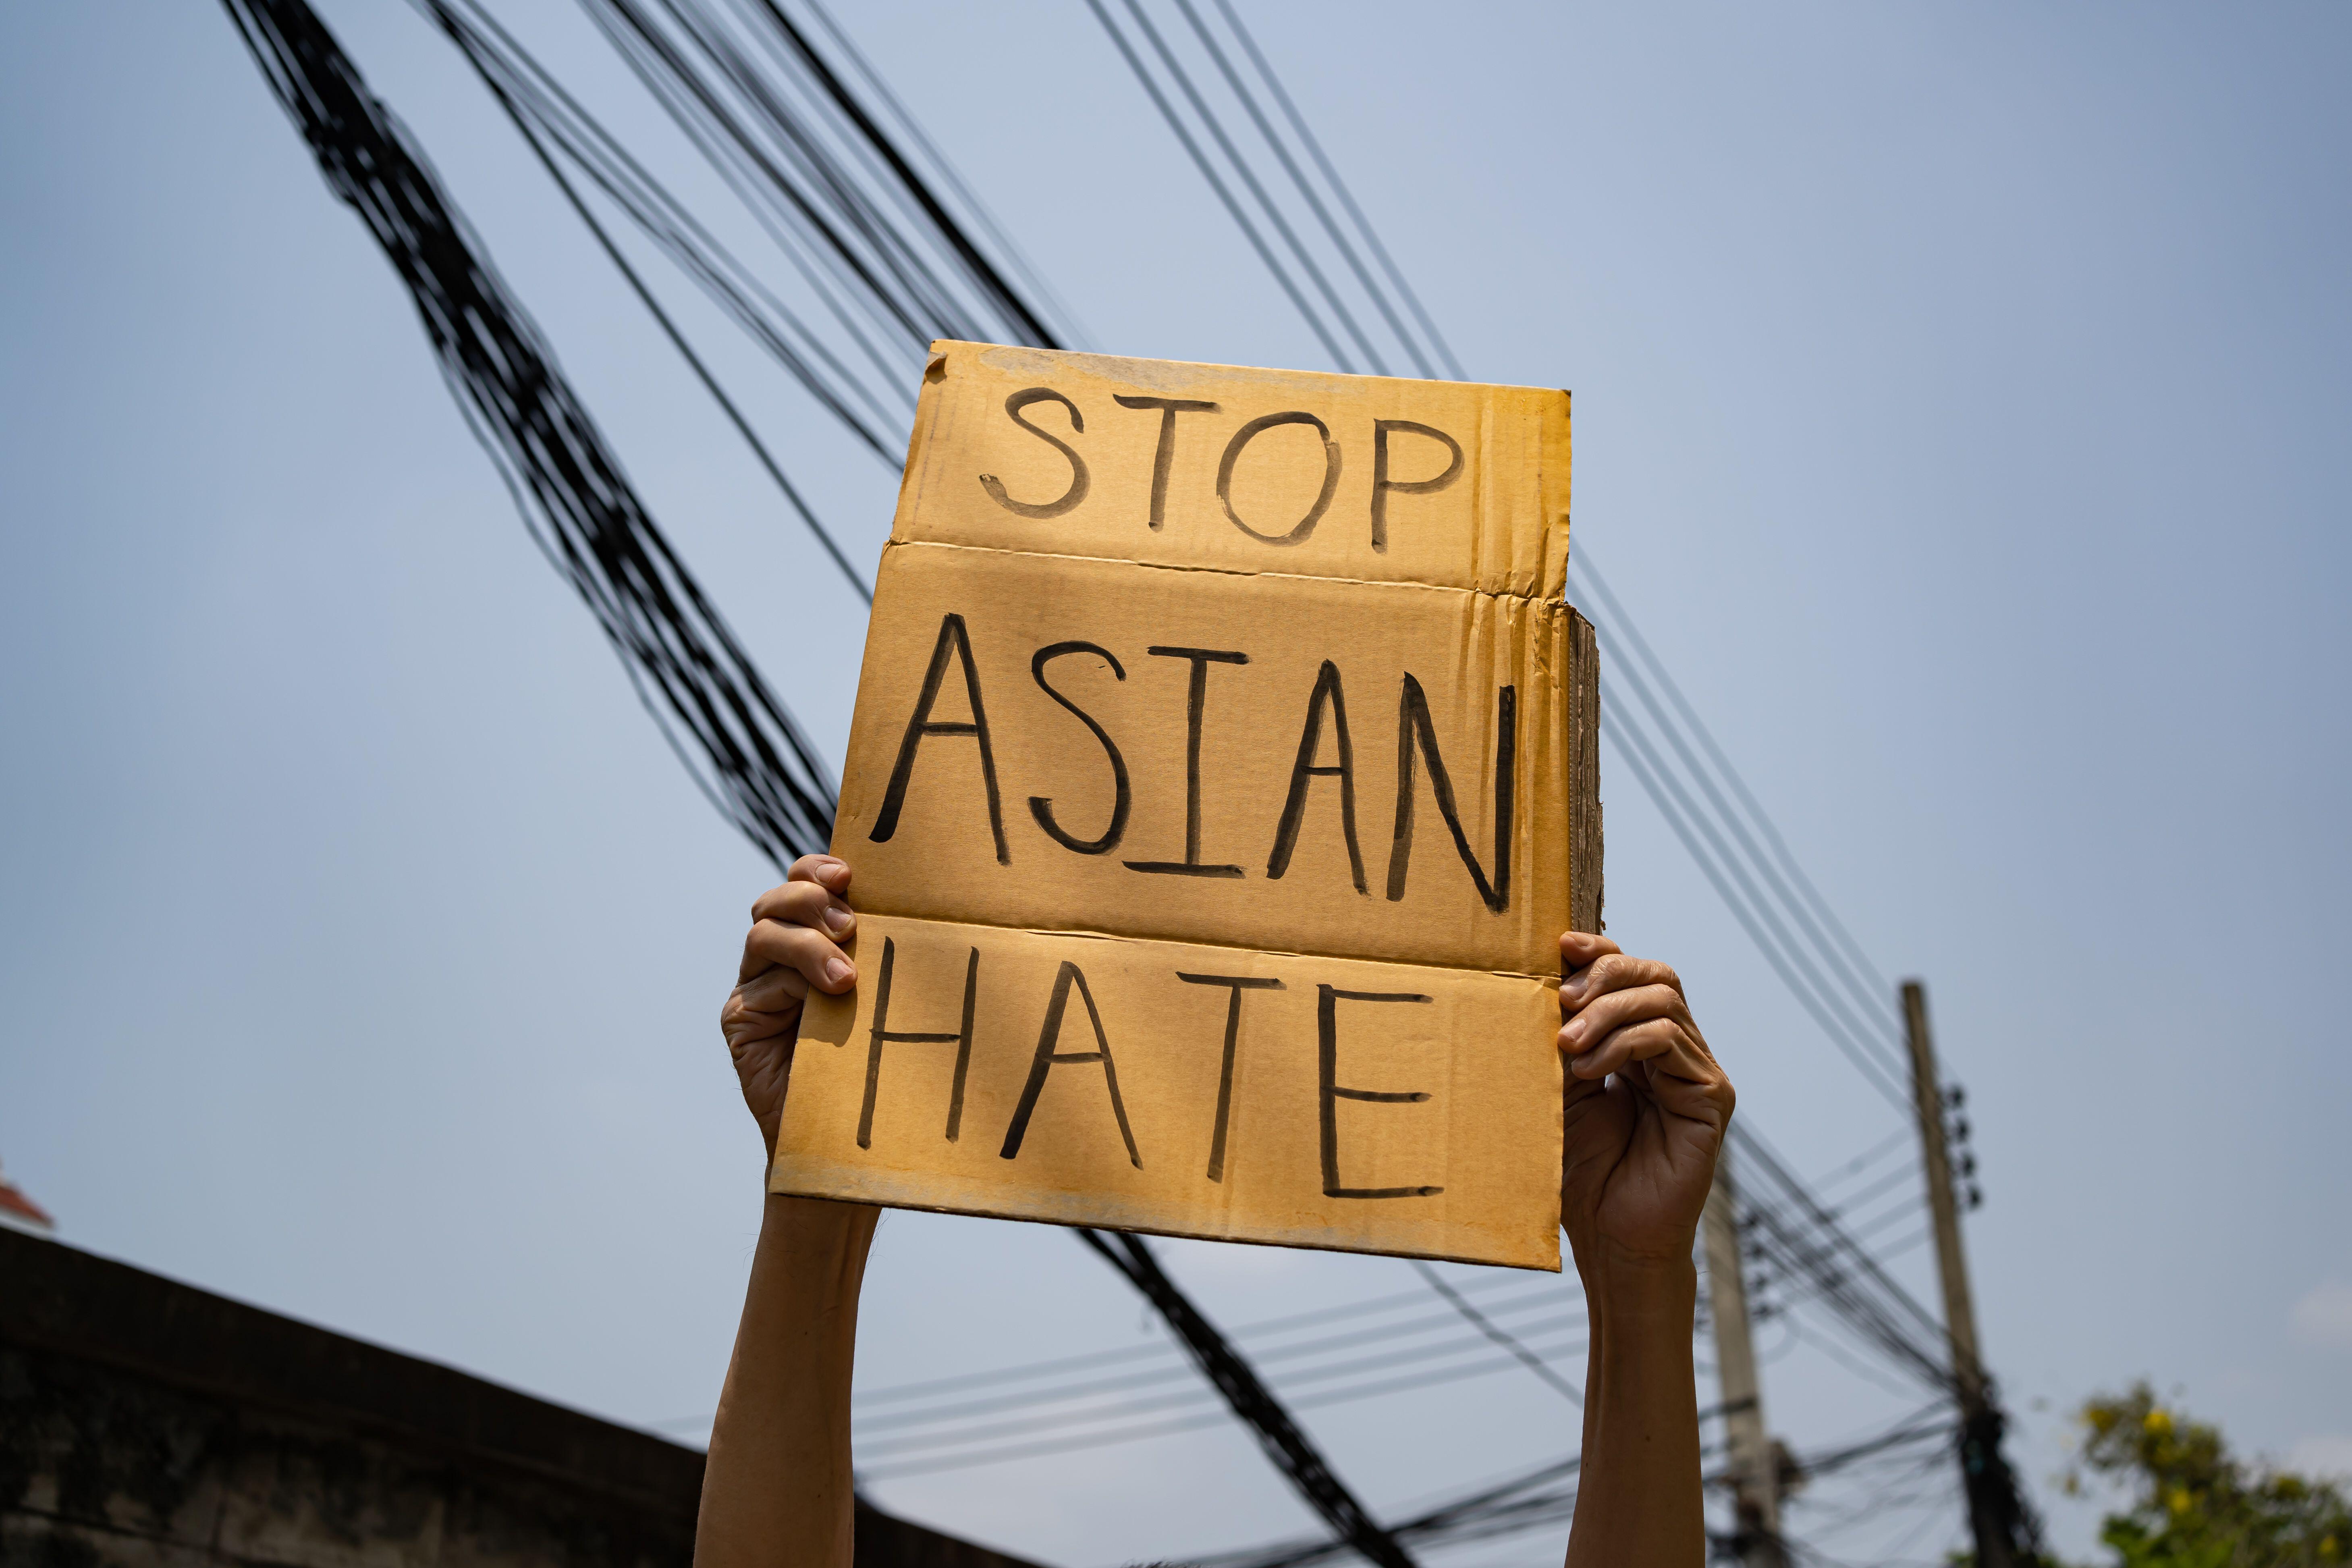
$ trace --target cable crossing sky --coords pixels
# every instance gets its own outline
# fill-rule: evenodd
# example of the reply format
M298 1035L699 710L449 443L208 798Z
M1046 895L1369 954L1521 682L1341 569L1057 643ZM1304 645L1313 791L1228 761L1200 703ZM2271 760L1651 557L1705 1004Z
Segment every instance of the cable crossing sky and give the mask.
M596 240L855 593L871 591L605 218L666 259L871 458L896 469L925 351L937 337L1072 347L1085 334L817 0L579 0L585 14L776 252L782 268L731 247L478 0L411 0L468 60ZM530 321L410 144L302 0L224 0L248 46L340 197L357 209L407 284L458 402L542 550L594 613L665 738L714 806L780 867L828 839L835 789L825 766L660 531ZM1891 989L1803 871L1757 799L1582 549L1570 579L1610 654L1601 718L1612 745L1785 986L1906 1125L1839 1176L1877 1173L1831 1205L1744 1123L1735 1129L1748 1251L1772 1275L1781 1311L1803 1305L1829 1314L1840 1339L1915 1389L1948 1394L1950 1354L1941 1324L1892 1279L1867 1243L1919 1210L1916 1168L1879 1166L1908 1145L1908 1069ZM1229 0L1175 0L1164 23L1141 0L1087 3L1214 195L1339 369L1463 379L1464 368ZM1075 1381L1041 1368L975 1373L965 1386L1052 1384L988 1401L869 1394L860 1404L860 1451L878 1477L1003 1460L1218 1423L1209 1391L1148 1392L1182 1370L1171 1365ZM1575 1396L1551 1362L1580 1352L1581 1319L1558 1293L1476 1306L1440 1277L1429 1282L1469 1334L1294 1371L1231 1403L1311 1497L1320 1483L1271 1433L1296 1430L1273 1391L1300 1410L1517 1367ZM1533 1528L1574 1490L1569 1460L1538 1508L1524 1488L1392 1527L1399 1543L1444 1530ZM1083 1234L1150 1295L1158 1266L1117 1240ZM1388 1337L1386 1331L1265 1349L1267 1365ZM1343 1539L1377 1525L1335 1493L1317 1501Z

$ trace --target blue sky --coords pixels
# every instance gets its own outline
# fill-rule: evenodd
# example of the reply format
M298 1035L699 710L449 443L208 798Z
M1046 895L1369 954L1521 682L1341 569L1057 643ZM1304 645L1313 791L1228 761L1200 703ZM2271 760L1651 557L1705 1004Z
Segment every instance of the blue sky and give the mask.
M1987 1352L2024 1420L2020 1466L2039 1485L2063 1462L2064 1413L2093 1391L2147 1375L2260 1452L2352 1469L2352 1236L2340 973L2347 937L2346 528L2352 429L2352 101L2340 89L2352 19L2327 6L1249 6L1265 43L1475 378L1575 390L1576 538L1609 577L1881 969L1927 977L1949 1068L1969 1086L1987 1205L1968 1221ZM700 803L582 611L532 549L441 385L401 289L349 213L334 205L216 9L131 5L12 8L0 26L0 482L11 568L0 583L6 902L0 939L0 1158L81 1245L635 1423L707 1411L723 1366L757 1212L758 1153L713 1026L761 862ZM878 0L843 17L1105 350L1313 367L1323 362L1075 0L991 9ZM863 622L450 51L406 6L334 0L320 8L437 163L677 542L832 756L845 739ZM1754 1120L1809 1173L1829 1173L1895 1126L1773 980L1633 785L1608 775L1612 933L1677 964ZM1300 1529L1304 1515L1237 1431L1219 1428L1103 1451L882 1483L885 1503L1073 1568L1244 1543ZM877 1251L860 1377L888 1384L1146 1335L1139 1302L1066 1237L1045 1228L898 1215ZM1573 1415L1528 1377L1356 1405L1314 1424L1346 1473L1383 1507L1538 1461L1573 1444ZM713 328L707 340L824 514L869 559L886 531L894 479ZM1395 1263L1185 1245L1172 1267L1229 1320L1410 1287ZM1766 1368L1772 1421L1801 1448L1891 1419L1902 1404L1794 1342ZM570 6L498 5L634 135L664 132ZM1445 1559L1498 1567L1557 1555L1535 1537ZM1936 1558L1955 1515L1926 1499L1908 1555ZM2067 1545L2085 1552L2093 1514L2042 1489Z

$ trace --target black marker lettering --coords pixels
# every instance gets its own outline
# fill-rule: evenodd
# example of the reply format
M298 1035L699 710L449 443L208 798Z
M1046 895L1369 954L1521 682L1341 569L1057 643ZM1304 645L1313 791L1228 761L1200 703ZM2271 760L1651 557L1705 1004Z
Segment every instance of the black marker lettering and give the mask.
M1052 502L1031 504L1013 500L995 475L980 474L980 484L996 503L1022 517L1041 521L1058 517L1076 508L1087 496L1090 481L1087 465L1076 448L1024 417L1021 410L1045 400L1058 403L1068 410L1074 433L1084 432L1083 417L1075 403L1063 394L1045 387L1034 387L1013 393L1005 400L1005 411L1014 423L1059 450L1072 467L1072 481L1063 496Z
M1274 978L1183 973L1180 972L1177 978L1190 984L1230 987L1230 997L1224 1034L1218 1097L1206 1176L1211 1182L1223 1181L1243 991L1246 989L1284 989L1283 982Z
M976 739L996 858L999 864L1010 864L1009 849L1002 824L1000 798L990 736L968 632L961 616L950 612L943 618L921 691L904 734L879 813L868 836L872 842L887 842L895 835L919 745L924 737L970 735ZM971 722L930 721L951 649L959 657L972 717Z
M1060 965L1027 1081L1008 1129L1000 1157L1009 1160L1017 1156L1048 1073L1055 1065L1098 1063L1102 1066L1113 1112L1133 1167L1143 1168L1119 1093L1112 1055L1097 1008L1080 968L1067 960ZM1075 1053L1055 1052L1070 988L1074 980L1084 1002L1098 1048L1093 1051Z
M1375 420L1373 481L1370 509L1370 543L1376 552L1384 552L1387 547L1387 497L1391 491L1412 495L1434 493L1448 487L1461 475L1465 462L1463 448L1450 435L1428 426L1407 420ZM1390 435L1393 431L1404 431L1442 441L1450 453L1450 460L1444 471L1433 479L1409 481L1390 479Z
M1159 409L1162 414L1156 448L1149 511L1149 527L1155 531L1163 527L1166 494L1173 459L1177 415L1181 412L1218 412L1220 405L1213 402L1114 395L1114 400L1119 406L1138 410Z
M1333 661L1324 660L1310 697L1285 805L1265 872L1270 880L1283 877L1291 861L1303 818L1309 782L1316 777L1335 776L1339 780L1341 822L1355 889L1360 895L1368 891L1356 826L1352 749L1339 672ZM1327 704L1331 713L1338 755L1337 765L1314 766Z
M1323 420L1309 413L1294 411L1261 416L1243 426L1230 440L1221 458L1216 481L1216 493L1229 520L1244 533L1260 542L1283 547L1305 542L1331 502L1341 472L1341 451ZM1321 437L1325 451L1326 469L1319 495L1305 517L1286 534L1273 535L1261 532L1241 519L1231 503L1231 481L1237 460L1248 443L1265 430L1291 423L1311 426Z
M1126 868L1141 872L1217 878L1241 878L1244 872L1236 865L1204 865L1200 862L1202 794L1200 762L1208 664L1212 662L1244 665L1249 662L1245 653L1173 647L1150 647L1147 652L1153 657L1182 658L1191 661L1188 698L1187 787L1187 823L1185 858L1181 863L1124 861Z
M1392 902L1403 899L1413 834L1415 800L1414 757L1416 742L1428 766L1433 794L1459 855L1487 909L1501 914L1508 906L1514 822L1516 687L1506 686L1499 689L1494 799L1495 876L1491 885L1469 845L1456 806L1453 787L1436 742L1427 700L1416 678L1404 674L1399 712L1396 814L1385 897Z
M950 1142L958 1142L974 1026L977 972L981 954L976 947L970 950L965 980L961 1026L956 1033L891 1032L886 1028L893 985L895 942L885 938L856 1142L860 1149L870 1148L872 1124L877 1100L885 1043L958 1044L944 1135Z
M1051 837L1065 847L1083 855L1103 854L1116 846L1123 835L1132 804L1128 772L1121 752L1099 723L1045 680L1045 665L1054 658L1076 652L1090 653L1106 660L1117 679L1125 681L1125 672L1115 657L1100 646L1082 641L1065 641L1037 650L1032 660L1033 677L1039 688L1086 725L1104 749L1112 771L1116 798L1108 825L1101 837L1092 840L1078 840L1061 828L1052 816L1050 797L1031 796L1027 804L1037 824Z
M1440 1186L1349 1188L1339 1184L1336 1104L1339 1099L1377 1103L1415 1103L1426 1101L1431 1096L1418 1091L1393 1092L1369 1090L1339 1086L1336 1080L1336 1001L1343 1000L1370 1003L1429 1004L1433 999L1427 994L1364 993L1339 990L1328 984L1319 984L1318 1011L1321 1166L1324 1195L1334 1198L1371 1199L1433 1196L1444 1191Z

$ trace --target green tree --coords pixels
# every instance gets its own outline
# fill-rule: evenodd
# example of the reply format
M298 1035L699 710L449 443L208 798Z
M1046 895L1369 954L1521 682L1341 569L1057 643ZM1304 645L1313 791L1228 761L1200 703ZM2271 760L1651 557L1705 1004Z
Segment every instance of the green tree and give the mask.
M2120 1568L2312 1568L2352 1563L2352 1508L2339 1486L2235 1458L2217 1428L2165 1407L2144 1382L2124 1395L2094 1397L2082 1411L2085 1433L2080 1455L2062 1481L2069 1495L2080 1495L2088 1477L2128 1489L2129 1507L2105 1518L2101 1539L2118 1554Z

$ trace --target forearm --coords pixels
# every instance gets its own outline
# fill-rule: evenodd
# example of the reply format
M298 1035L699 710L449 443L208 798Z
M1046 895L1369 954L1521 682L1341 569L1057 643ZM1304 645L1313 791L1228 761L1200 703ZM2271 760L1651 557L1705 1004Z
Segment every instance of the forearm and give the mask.
M853 1495L849 1418L858 1293L878 1210L861 1205L770 1194L766 1203L743 1315L711 1436L696 1540L695 1568L847 1568L851 1562Z
M1590 1332L1582 1461L1567 1568L1616 1568L1703 1564L1706 1549L1692 1342L1696 1279L1689 1259L1638 1262L1612 1257L1602 1243L1592 1258L1579 1258L1587 1290Z

